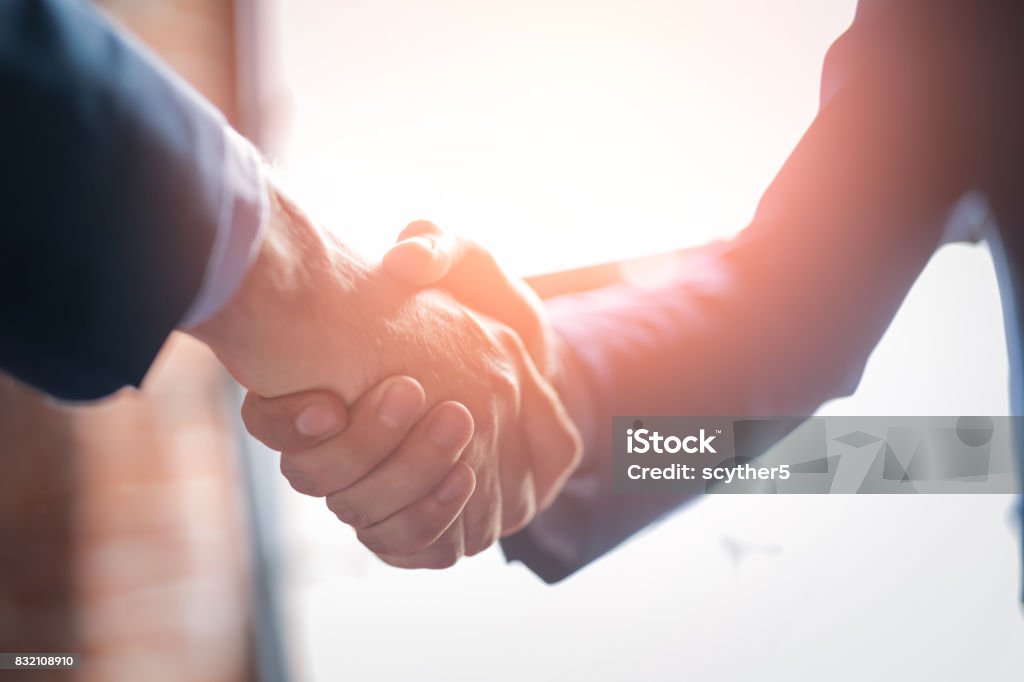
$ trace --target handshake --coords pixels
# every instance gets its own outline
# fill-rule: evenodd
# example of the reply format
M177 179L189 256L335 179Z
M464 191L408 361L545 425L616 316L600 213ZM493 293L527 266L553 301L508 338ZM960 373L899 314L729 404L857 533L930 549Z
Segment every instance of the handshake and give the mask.
M338 519L354 528L361 543L390 565L408 568L443 568L489 547L500 537L518 531L551 503L580 460L581 446L576 426L555 387L569 381L573 361L548 327L539 299L524 283L508 279L486 251L473 244L444 234L427 221L410 224L384 259L382 268L368 264L336 238L315 226L287 198L272 188L269 227L251 270L233 299L212 318L187 331L209 345L235 378L248 390L242 416L251 434L281 454L281 472L298 492L323 498Z

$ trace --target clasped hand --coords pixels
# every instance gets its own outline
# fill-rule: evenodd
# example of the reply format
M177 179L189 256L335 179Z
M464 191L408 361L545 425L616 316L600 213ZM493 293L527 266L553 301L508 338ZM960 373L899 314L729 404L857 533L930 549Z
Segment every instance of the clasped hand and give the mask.
M318 388L266 398L251 389L243 405L243 419L252 435L281 454L281 472L298 492L322 498L338 519L354 528L359 540L386 563L405 568L445 568L492 545L498 538L520 529L551 502L579 461L580 439L550 381L555 369L549 331L538 299L525 284L508 279L485 251L471 243L445 235L428 222L410 224L384 260L385 272L411 286L413 308L365 339L393 363L374 358L378 380L389 368L398 371L363 391L349 406L325 376Z

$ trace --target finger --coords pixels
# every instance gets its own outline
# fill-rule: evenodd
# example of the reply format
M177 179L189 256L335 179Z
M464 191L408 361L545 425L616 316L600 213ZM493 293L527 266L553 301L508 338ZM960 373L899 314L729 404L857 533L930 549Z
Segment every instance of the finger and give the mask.
M482 432L470 446L473 450L463 455L463 460L473 468L476 476L476 488L461 517L464 527L464 548L466 556L471 556L483 551L497 540L500 534L503 503L503 492L496 458L500 456L498 449L498 427L493 424Z
M314 446L343 431L348 424L348 410L341 398L327 390L313 390L271 398L265 398L250 391L246 394L241 410L242 419L249 433L268 447L277 451L306 449Z
M512 328L522 340L528 353L544 374L548 371L550 362L548 354L551 345L544 307L538 295L524 282L517 278L510 278L495 261L489 251L470 240L460 240L460 246L450 272L441 285L463 304Z
M400 241L417 236L427 236L435 238L440 238L445 237L446 233L436 225L430 221L421 219L409 223L400 233L397 240Z
M403 509L385 520L357 532L359 540L374 553L395 556L407 556L423 550L432 544L449 528L459 515L472 494L475 484L475 477L471 468L463 462L456 462L440 484L427 496Z
M544 322L543 307L537 294L522 280L508 277L488 250L471 240L453 236L428 221L420 220L409 224L400 234L398 243L383 258L384 267L393 275L415 286L436 285L450 292L463 304L510 326L523 338L528 351L543 373L549 370L549 330Z
M473 419L466 407L454 401L448 401L438 405L415 427L394 453L358 482L333 493L327 497L328 507L344 522L359 530L380 522L429 494L446 476L472 437L473 431Z
M506 308L515 295L509 281L488 250L468 239L452 235L428 221L420 220L409 224L399 235L399 240L389 253L394 260L403 259L405 265L420 266L427 284L436 284L447 289L468 306L495 317L487 308ZM432 270L432 278L426 279L426 270ZM385 267L388 267L388 255L385 255Z
M535 494L535 485L530 454L526 448L518 447L513 450L503 450L498 457L501 492L501 536L509 535L525 527L534 516L536 507Z
M391 275L414 286L422 287L436 284L445 277L458 257L459 242L427 221L415 221L407 226L400 235L398 243L385 254L382 261L384 267Z
M523 393L522 408L522 422L525 426L526 444L530 458L535 499L534 514L544 510L551 504L567 480L579 465L582 455L582 440L574 422L570 417L554 388L541 377L536 368L529 363L524 363L530 378Z
M453 524L433 543L421 551L405 556L397 556L385 554L376 555L384 562L395 567L409 569L442 569L451 567L465 554L464 537L464 516L459 516Z
M400 233L398 243L384 256L384 266L395 276L415 286L439 285L452 293L463 303L514 328L523 338L531 355L544 372L547 368L548 358L544 355L547 347L546 330L541 322L542 305L538 296L526 283L516 278L509 278L495 260L489 251L473 241L451 235L429 221L419 220L411 223Z
M465 556L473 556L482 552L494 544L501 535L501 512L503 495L496 475L492 476L482 475L477 478L477 488L467 504L462 516L465 527Z
M422 411L425 400L424 390L420 384L410 377L396 376L385 380L363 395L351 408L348 429L312 448L301 450L285 450L281 457L281 470L295 489L304 494L321 497L354 484L387 458L402 441Z

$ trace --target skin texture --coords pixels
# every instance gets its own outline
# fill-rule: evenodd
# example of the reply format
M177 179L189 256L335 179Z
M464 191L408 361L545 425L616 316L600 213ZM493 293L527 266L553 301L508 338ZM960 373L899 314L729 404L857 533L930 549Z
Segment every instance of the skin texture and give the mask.
M414 286L441 288L469 307L509 326L519 335L537 367L557 391L579 432L586 435L593 435L594 410L578 360L572 350L552 328L544 305L532 288L522 280L506 274L488 250L473 241L445 232L429 221L420 220L409 224L399 235L398 242L383 258L383 266L393 276Z
M412 389L419 384L410 377L392 377L367 393L348 410L340 397L327 391L308 391L271 399L249 392L242 410L249 432L271 447L282 451L282 468L297 489L311 495L348 484L350 492L328 495L328 503L353 494L353 487L375 491L364 496L394 497L418 477L423 464L417 459L430 457L441 468L449 466L447 479L428 494L398 511L385 521L359 531L360 540L385 560L398 564L390 547L417 547L431 537L431 531L451 523L451 513L458 513L456 493L473 492L473 482L459 473L458 463L446 463L443 449L431 448L429 434L440 413L410 412L402 429L387 429L367 406L388 382L399 382ZM481 311L514 326L537 366L545 368L544 380L558 384L572 402L566 404L575 423L589 424L589 402L572 353L550 329L541 300L523 283L506 276L487 251L474 243L444 233L431 223L419 220L403 230L398 243L384 258L383 267L394 276L419 287L440 287ZM528 471L521 468L513 457L500 458L503 499L515 496L528 503L505 512L501 536L520 530L535 514L549 506L576 465L552 456L544 438L537 438L532 450L542 454ZM372 463L378 463L367 483L352 484L349 472L358 465L361 473ZM321 427L315 437L300 432L304 420ZM344 510L338 518L352 522ZM431 487L425 481L416 492ZM303 420L307 412L317 418ZM303 467L292 460L311 463Z
M305 439L299 445L281 440L282 429L265 434L251 400L244 415L255 436L282 451L281 470L298 492L323 497L339 519L355 528L361 540L387 562L400 567L446 567L491 545L499 536L522 527L548 499L548 480L567 477L579 460L579 437L555 392L534 365L520 339L510 328L469 310L441 291L418 291L366 263L334 238L318 229L293 205L275 190L269 232L242 289L220 313L190 333L209 345L236 379L255 394L272 398L315 388L335 395L352 409L345 440L312 438L297 431L301 423L313 431L332 420L314 408L294 431ZM399 378L380 380L393 375L417 376L417 381ZM544 483L538 499L538 479Z

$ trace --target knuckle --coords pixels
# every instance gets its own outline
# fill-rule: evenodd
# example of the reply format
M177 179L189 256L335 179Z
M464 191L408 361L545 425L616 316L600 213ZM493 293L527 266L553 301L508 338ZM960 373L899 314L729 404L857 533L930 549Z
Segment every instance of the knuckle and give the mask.
M243 423L250 434L257 438L260 438L259 428L259 415L252 392L247 392L243 400L240 411Z
M508 353L513 353L519 349L520 345L520 339L517 333L510 328L504 325L499 325L494 328L493 333L499 345Z
M463 238L464 249L470 256L473 260L474 264L489 271L501 270L492 253L478 242L467 238Z
M407 552L412 553L423 551L437 543L438 539L447 527L451 519L432 517L428 515L423 517L412 523L408 533ZM453 543L447 543L452 551L456 550Z
M422 568L441 570L449 568L455 565L462 556L456 547L447 543L436 548L432 547L426 551L420 553L423 558L419 562ZM418 554L412 557L418 557Z
M502 535L508 535L520 531L528 525L535 515L536 511L536 503L532 496L530 498L515 506L508 515L503 518L503 524Z
M381 560L394 567L406 569L422 569L441 570L449 568L455 565L461 557L457 550L438 552L432 547L427 550L405 556L399 556L382 553L376 553Z
M441 570L453 567L458 561L460 557L454 552L444 554L436 560L435 565L431 567L437 570Z
M466 556L474 556L484 551L496 542L499 534L495 528L491 527L478 536L467 541L466 550L465 552Z
M409 557L426 551L449 546L445 551L455 552L457 548L452 542L437 542L451 519L439 518L427 514L402 523L401 538L385 537L372 527L356 532L359 540L376 553L402 557Z
M447 475L458 460L475 432L475 427L471 422L468 426L464 423L456 422L452 424L445 424L442 428L449 429L445 433L443 443L435 442L431 440L417 459L406 467L410 475L405 481L435 481L439 483ZM414 490L418 491L423 490L418 483L410 487L410 492Z
M418 568L437 569L444 569L453 566L463 555L463 537L461 531L444 533L418 551L409 554L405 559L407 563Z
M563 466L566 471L573 471L578 467L582 460L583 448L582 438L577 429L571 425L567 425L566 432L566 442L563 448L560 449L560 460Z
M300 464L295 458L286 454L282 454L280 462L280 470L293 489L302 494L310 496L319 497L323 496L319 489L317 477Z
M532 515L530 516L519 516L515 517L508 523L504 526L502 533L503 537L517 533L525 528L532 519Z
M358 530L362 530L368 528L372 523L370 519L364 510L354 505L348 500L344 494L338 493L327 496L326 503L329 510L342 522Z
M548 329L545 322L535 316L531 315L526 318L521 331L521 338L524 348L525 357L532 361L543 378L550 381L553 351Z
M544 466L550 471L554 471L556 476L560 476L568 474L575 470L581 464L583 453L583 444L582 439L574 424L566 419L559 419L558 428L552 429L552 436L547 446L539 453L531 453L531 459L542 455Z
M526 528L532 520L532 516L523 519L517 523L511 526L502 533L502 537L518 533Z
M401 553L393 551L395 548L386 539L382 537L372 528L356 531L357 538L366 548L375 554L389 556L401 556Z
M489 387L493 395L499 400L506 403L517 403L519 395L519 386L509 367L498 367L491 375L489 383Z
M295 476L286 478L290 485L295 491L301 494L312 497L323 497L319 493L316 487L315 482L303 476Z
M382 552L374 551L374 554L384 563L395 568L407 569L418 568L415 566L410 564L405 557L400 557L387 554Z
M421 532L414 531L405 535L400 539L378 535L372 529L357 530L357 537L366 547L375 553L404 558L410 557L430 547L432 538Z

